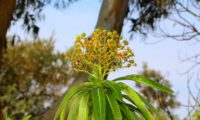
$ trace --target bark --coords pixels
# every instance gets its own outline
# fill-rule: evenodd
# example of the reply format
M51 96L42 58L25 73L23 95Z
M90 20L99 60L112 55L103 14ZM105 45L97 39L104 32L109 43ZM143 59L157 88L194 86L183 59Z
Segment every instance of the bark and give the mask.
M16 4L16 0L0 0L0 69L1 67L1 59L3 55L3 50L6 46L6 34L10 25L11 21L12 21L12 17L15 9ZM1 105L0 108L0 120L4 120L1 108Z
M4 120L4 117L2 112L0 112L0 120Z
M101 7L99 16L98 21L96 27L97 28L101 28L109 30L115 30L119 33L121 33L123 25L123 22L127 15L129 11L128 2L130 0L103 0L102 6Z
M123 25L123 22L126 17L128 13L128 1L130 0L103 0L103 2L100 10L99 17L97 23L96 28L101 28L109 30L115 30L119 33L121 33ZM37 119L38 120L52 120L55 113L62 98L61 98L56 104ZM87 80L88 75L87 75L83 73L78 73L78 76L72 86L80 84Z
M3 50L6 46L6 34L10 25L14 11L15 10L16 0L0 0L0 61L3 54Z

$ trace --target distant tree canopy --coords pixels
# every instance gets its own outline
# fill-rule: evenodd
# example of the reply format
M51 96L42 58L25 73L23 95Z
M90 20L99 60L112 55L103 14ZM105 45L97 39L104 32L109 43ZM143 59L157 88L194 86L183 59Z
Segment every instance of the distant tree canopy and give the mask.
M55 52L54 47L54 42L51 40L40 40L35 42L27 41L21 42L14 46L9 45L5 52L5 54L2 60L3 65L1 70L0 77L0 104L3 108L4 112L5 112L10 116L15 117L12 119L19 119L28 114L34 116L40 114L59 98L63 93L62 91L64 86L67 87L69 78L73 79L73 76L70 76L68 69L69 68L68 64L64 58L64 53ZM51 103L48 107L43 104Z

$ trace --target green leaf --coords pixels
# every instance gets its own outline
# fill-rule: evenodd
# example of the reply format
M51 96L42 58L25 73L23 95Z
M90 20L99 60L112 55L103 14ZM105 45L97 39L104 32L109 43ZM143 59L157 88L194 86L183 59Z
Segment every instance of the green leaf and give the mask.
M151 111L156 113L157 112L155 107L145 98L138 93L137 93L141 100L148 106Z
M125 103L128 108L133 112L139 114L141 114L143 117L143 115L139 109L137 108L135 108L137 107L131 104Z
M59 106L57 111L56 112L55 117L54 115L54 120L57 120L60 115L60 120L64 120L66 112L67 107L70 100L73 96L82 90L84 90L85 87L87 87L87 88L93 85L93 83L89 82L87 82L83 84L76 87L70 88L65 95L60 105Z
M130 111L131 110L127 107L129 106L127 106L123 103L121 104L120 105L121 111L122 111L128 120L138 120L137 116L134 112Z
M88 102L90 95L91 94L83 94L80 100L79 110L78 117L77 119L80 120L88 120L88 113L89 109L88 106Z
M144 104L140 98L140 96L138 96L138 94L130 87L123 83L120 83L122 88L123 88L123 90L130 98L135 104L138 108L143 114L146 119L149 120L154 120L153 116L152 116L148 110L146 108Z
M95 120L95 114L93 109L92 113L91 120Z
M96 120L105 120L106 111L106 107L105 94L104 89L100 87L101 88L96 88L91 91L92 97L92 102L94 111L93 111L95 115Z
M31 117L31 115L25 117L21 120L29 120Z
M113 83L110 81L105 81L104 85L105 83L105 87L107 87L111 89L113 93L115 98L121 102L123 102L123 98L122 95L121 90L118 84L114 83Z
M157 83L156 82L145 77L141 75L136 75L132 74L134 75L129 75L121 77L114 79L114 81L126 80L130 80L144 84L153 88L155 88L161 91L166 92L170 94L174 93L173 92L170 88L167 87Z
M106 108L106 120L114 120L114 114L113 116L112 111L110 107L108 105Z
M113 114L114 120L122 120L122 117L118 102L117 101L113 95L114 94L106 94L107 102L108 105L111 111L112 116Z
M146 106L148 106L149 110L150 110L156 114L157 114L157 111L156 108L145 98L138 93L137 93L140 98ZM135 103L131 101L130 97L126 95L123 95L124 98L127 99L128 101L135 105ZM134 108L134 111L137 111L138 112L138 110ZM131 106L129 106L130 108ZM130 104L129 104L130 105ZM140 114L140 113L139 114Z
M78 93L78 95L74 96L72 100L71 98L70 105L71 103L70 108L70 109L67 120L76 120L77 119L78 109L79 111L79 107L80 101L79 103L80 99L80 98L82 95L81 94L83 93Z

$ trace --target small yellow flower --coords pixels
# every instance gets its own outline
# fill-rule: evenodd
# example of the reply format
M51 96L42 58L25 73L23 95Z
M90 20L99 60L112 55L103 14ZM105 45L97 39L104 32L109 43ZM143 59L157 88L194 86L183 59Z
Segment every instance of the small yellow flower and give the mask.
M131 49L127 47L128 43L128 40L120 41L123 38L115 31L110 31L98 29L97 29L91 34L93 35L89 38L85 36L87 35L84 33L81 34L76 37L75 46L73 50L72 49L73 53L68 51L65 57L66 59L70 59L72 64L73 69L77 71L85 71L86 73L90 73L90 70L96 70L95 73L103 74L98 76L104 76L108 74L109 72L107 71L114 71L119 68L124 67L130 67L135 65L133 58L134 55ZM96 67L99 66L101 67Z

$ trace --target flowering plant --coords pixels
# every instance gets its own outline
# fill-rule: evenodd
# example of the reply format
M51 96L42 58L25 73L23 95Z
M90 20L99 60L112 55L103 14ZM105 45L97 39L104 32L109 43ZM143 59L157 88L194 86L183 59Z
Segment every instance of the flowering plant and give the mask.
M149 111L155 111L153 105L146 99L130 87L130 86L118 81L129 80L141 83L160 90L172 94L173 92L172 90L153 81L148 79L143 76L134 74L121 77L117 78L113 80L106 80L107 75L111 72L119 68L124 68L133 66L137 66L136 65L133 58L134 54L128 46L128 40L122 40L122 37L115 31L109 31L97 29L92 33L92 35L90 38L86 37L85 33L83 33L76 38L74 50L68 51L65 57L70 60L72 65L73 70L87 73L89 75L88 82L86 82L81 85L69 89L63 99L55 115L54 120L58 119L63 120L67 118L67 120L137 120L140 118L144 118L147 120L152 120L154 119Z
M114 71L118 68L121 68L135 66L135 61L134 63L133 57L134 55L132 51L128 46L128 42L129 41L125 40L122 41L122 37L115 31L111 32L107 32L106 30L101 30L97 29L96 31L92 33L92 37L90 38L86 37L85 33L80 34L82 35L77 36L75 43L75 47L72 52L67 52L67 56L66 57L70 59L72 64L72 68L77 71L80 71L85 72L92 76L93 76L98 79L103 80L106 75L108 75L109 72ZM92 72L89 71L92 70Z

